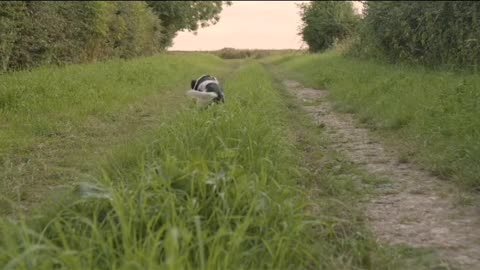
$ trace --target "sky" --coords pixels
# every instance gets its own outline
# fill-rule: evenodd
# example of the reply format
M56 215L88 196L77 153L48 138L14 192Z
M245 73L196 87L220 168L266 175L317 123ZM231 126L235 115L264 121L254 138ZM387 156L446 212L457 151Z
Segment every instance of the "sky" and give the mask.
M305 49L306 45L298 34L301 23L299 11L297 4L310 1L232 1L233 5L224 8L220 15L220 21L215 25L199 29L196 36L191 32L179 32L170 50L190 51L217 50L227 47L242 49ZM354 2L355 7L360 10L362 5L360 2Z

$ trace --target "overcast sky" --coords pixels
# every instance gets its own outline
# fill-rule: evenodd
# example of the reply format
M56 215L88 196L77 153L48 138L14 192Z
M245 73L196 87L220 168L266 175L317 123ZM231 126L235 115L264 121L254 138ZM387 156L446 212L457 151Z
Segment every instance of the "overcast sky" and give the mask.
M169 50L216 50L226 47L230 47L242 49L298 49L306 47L298 34L301 23L299 9L296 4L310 1L233 1L233 6L225 7L220 16L220 21L215 25L200 29L196 35L190 32L180 32L174 40L174 46ZM354 2L355 8L361 8L361 2Z

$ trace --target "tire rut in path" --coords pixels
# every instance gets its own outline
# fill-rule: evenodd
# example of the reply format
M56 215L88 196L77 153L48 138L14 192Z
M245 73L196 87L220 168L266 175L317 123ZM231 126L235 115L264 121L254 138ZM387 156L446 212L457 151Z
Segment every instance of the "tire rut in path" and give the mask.
M309 102L303 106L319 124L323 124L327 132L331 133L333 143L331 147L345 154L355 163L359 165L375 176L388 178L390 182L375 189L378 194L366 204L366 213L369 223L379 242L390 244L404 244L414 247L430 248L438 252L440 258L455 268L464 269L480 269L480 212L478 207L455 206L452 190L453 184L445 182L418 168L414 164L402 163L398 161L398 154L391 150L386 149L372 138L366 128L357 127L356 123L351 115L335 113L327 99L328 91L306 88L294 81L286 80L284 83L289 92L304 102Z

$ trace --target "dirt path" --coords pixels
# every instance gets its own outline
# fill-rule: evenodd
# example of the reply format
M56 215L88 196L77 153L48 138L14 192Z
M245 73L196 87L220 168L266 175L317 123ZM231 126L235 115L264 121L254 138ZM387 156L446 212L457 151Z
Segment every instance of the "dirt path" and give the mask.
M480 269L480 212L478 207L469 207L455 205L454 195L452 195L453 185L440 180L412 164L398 162L398 154L391 150L387 150L370 135L367 129L358 127L352 116L347 114L341 114L334 112L327 99L327 91L306 88L294 81L283 81L290 92L305 103L304 107L331 135L333 143L331 147L346 154L352 161L361 166L373 175L390 179L389 183L380 186L374 191L378 194L366 204L367 215L372 229L380 242L391 244L404 244L414 247L432 248L438 252L440 258L456 269Z

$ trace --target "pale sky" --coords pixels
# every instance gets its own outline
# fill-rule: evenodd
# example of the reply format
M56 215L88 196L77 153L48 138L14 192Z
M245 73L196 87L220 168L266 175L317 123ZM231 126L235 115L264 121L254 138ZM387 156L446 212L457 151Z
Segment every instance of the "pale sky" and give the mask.
M220 21L215 25L199 29L197 36L190 32L179 32L177 36L174 40L174 45L168 50L179 50L183 51L202 50L217 50L225 47L229 47L241 49L300 49L306 47L298 34L301 23L299 12L300 11L296 4L310 1L233 1L233 5L224 8L220 15ZM359 2L354 2L354 6L358 9L363 5Z

